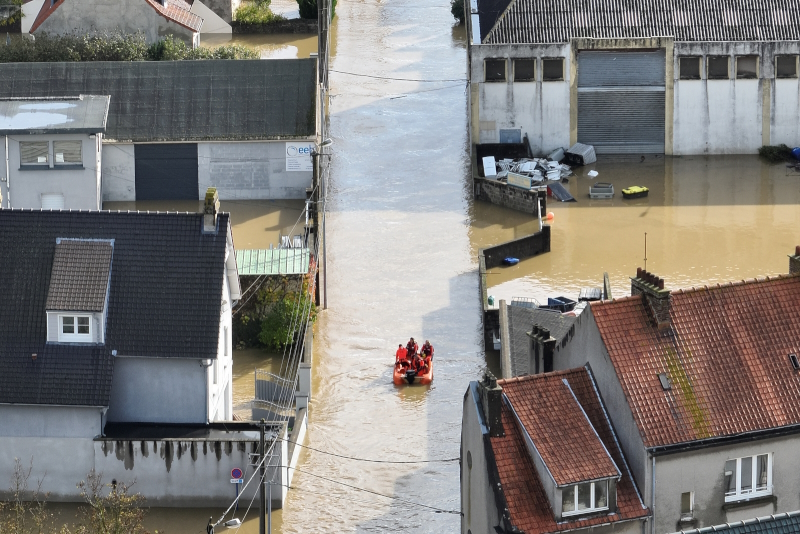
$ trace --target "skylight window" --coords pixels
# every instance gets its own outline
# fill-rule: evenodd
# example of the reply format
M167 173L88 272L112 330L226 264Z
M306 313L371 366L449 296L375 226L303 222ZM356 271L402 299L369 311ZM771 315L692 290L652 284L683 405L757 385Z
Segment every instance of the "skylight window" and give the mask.
M659 373L658 377L661 383L662 388L665 390L670 390L671 388L671 383L666 373Z
M788 355L788 356L792 365L795 371L796 370L800 370L800 361L798 361L798 356L794 353L792 353Z

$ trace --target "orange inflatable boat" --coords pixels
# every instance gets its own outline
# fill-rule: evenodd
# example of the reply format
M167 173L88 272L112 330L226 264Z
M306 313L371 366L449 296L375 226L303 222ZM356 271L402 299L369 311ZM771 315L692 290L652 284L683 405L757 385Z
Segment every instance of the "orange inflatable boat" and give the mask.
M394 367L393 379L394 385L413 384L418 384L427 385L432 383L433 377L433 362L431 361L430 369L424 374L418 374L404 365L397 362Z

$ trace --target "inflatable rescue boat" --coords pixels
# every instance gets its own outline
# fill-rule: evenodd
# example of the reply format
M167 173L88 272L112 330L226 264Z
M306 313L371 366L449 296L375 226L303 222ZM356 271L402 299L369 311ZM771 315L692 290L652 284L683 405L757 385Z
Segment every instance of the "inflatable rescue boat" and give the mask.
M417 372L400 363L396 363L394 367L393 379L394 385L415 384L427 385L432 383L433 377L433 361L431 361L430 367L427 373L421 374L417 374Z

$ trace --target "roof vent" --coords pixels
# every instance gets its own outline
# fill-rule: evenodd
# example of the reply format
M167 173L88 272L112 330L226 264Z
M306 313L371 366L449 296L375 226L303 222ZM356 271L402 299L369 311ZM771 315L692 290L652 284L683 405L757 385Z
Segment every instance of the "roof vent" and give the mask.
M792 365L795 371L796 370L800 370L800 361L798 361L798 356L794 353L790 353L788 356Z
M661 385L664 390L670 390L671 388L671 383L666 373L660 373L658 375Z

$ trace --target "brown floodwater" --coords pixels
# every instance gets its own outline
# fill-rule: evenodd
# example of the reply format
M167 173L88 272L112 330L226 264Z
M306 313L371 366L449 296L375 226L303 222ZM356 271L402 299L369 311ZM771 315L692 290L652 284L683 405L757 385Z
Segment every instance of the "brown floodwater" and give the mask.
M203 34L201 38L201 47L215 47L223 45L236 44L248 47L259 52L261 59L275 59L308 58L310 54L317 52L318 39L316 34L309 35L301 34Z
M396 464L356 462L331 456L325 452L381 460L452 459L459 455L461 403L469 381L478 378L485 367L496 367L496 355L482 353L477 273L477 249L534 232L539 224L529 216L471 200L464 82L466 52L463 31L454 26L447 1L407 0L339 0L333 25L330 134L334 138L328 218L328 305L315 326L315 359L307 445L319 450L304 450L294 480L285 508L274 515L273 532L456 532L460 516L430 511L398 499L454 511L460 509L458 463ZM609 272L615 297L629 294L629 277L644 260L644 232L648 233L647 266L676 288L788 271L786 256L800 240L800 177L787 175L784 166L768 166L753 156L670 158L610 158L578 170L566 185L579 202L566 204L552 202L552 252L508 268L490 271L490 292L498 297L574 295L584 286L599 286L604 272ZM391 363L395 347L409 338L430 339L436 348L436 379L430 387L397 388L391 384ZM276 227L285 228L292 216L240 212L222 202L232 213L237 248L260 248ZM220 511L152 509L147 525L174 533L203 532L207 517ZM251 350L234 353L234 397L238 408L243 408L252 392L252 368L271 366L272 355ZM610 201L589 200L588 188L595 181L613 182L618 196ZM618 190L633 184L650 187L649 198L624 201ZM257 532L257 510L251 509L241 532ZM386 498L348 488L341 483L393 496ZM584 176L590 169L600 172L596 180Z

